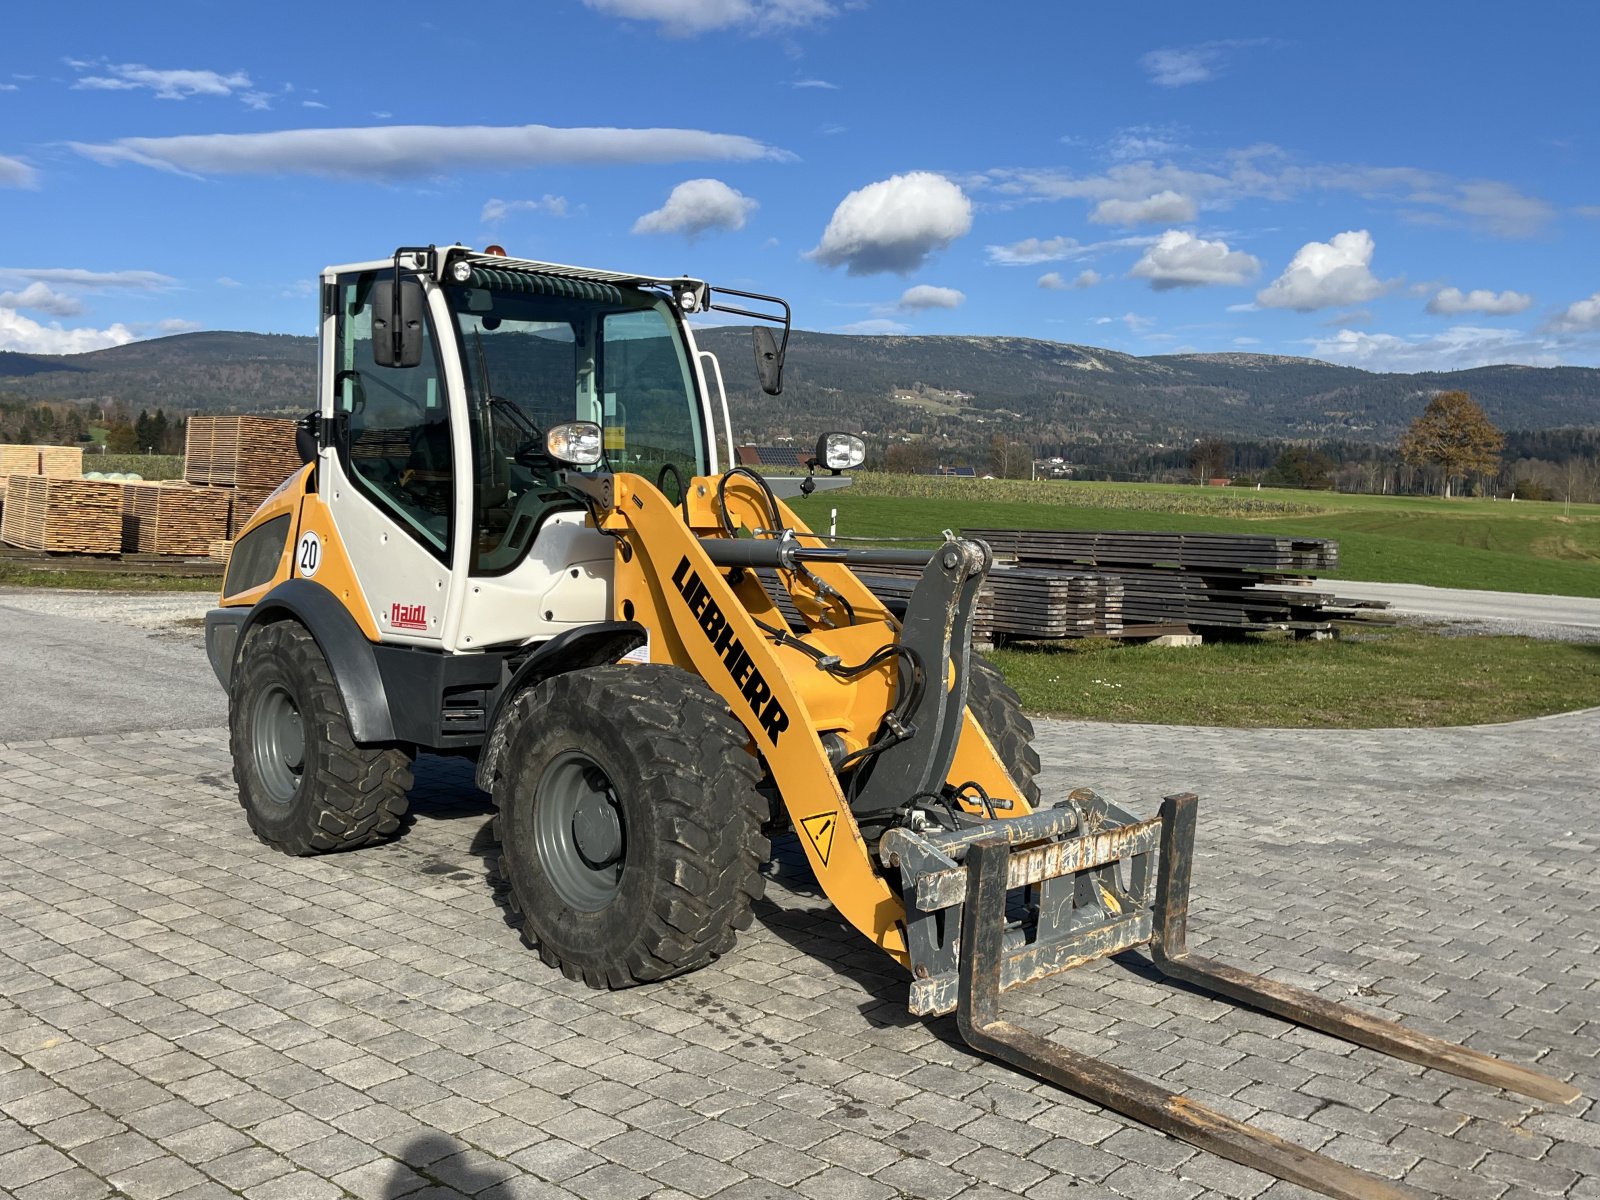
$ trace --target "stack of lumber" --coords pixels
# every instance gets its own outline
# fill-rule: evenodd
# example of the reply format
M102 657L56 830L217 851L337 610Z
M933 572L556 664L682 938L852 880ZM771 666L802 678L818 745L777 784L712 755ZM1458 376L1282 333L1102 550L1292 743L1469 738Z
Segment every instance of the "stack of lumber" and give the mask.
M3 517L0 521L0 539L15 547L41 551L114 554L121 550L123 527L123 487L115 483L17 474L8 479Z
M293 419L250 416L194 416L188 420L184 479L187 483L231 489L231 503L224 527L215 538L234 538L270 493L302 466L295 440L296 423Z
M1119 531L1044 531L971 529L965 534L987 542L997 554L1013 559L1021 569L1069 573L1089 567L1120 581L1122 592L1120 618L1126 631L1148 632L1152 627L1256 631L1283 628L1303 633L1327 630L1332 619L1348 619L1362 609L1386 607L1342 599L1311 587L1309 575L1338 568L1338 543L1328 539L1210 533L1167 533Z
M212 543L224 537L228 528L233 496L228 490L172 483L124 485L124 546L128 551L168 556L204 556L209 555Z
M55 478L81 478L83 453L81 447L71 446L0 444L0 476L19 475L37 475Z
M184 479L190 483L233 487L263 497L302 465L295 444L295 420L249 416L194 416L188 420Z
M996 566L991 570L979 594L974 624L974 640L991 644L1009 638L1036 639L1119 635L1122 628L1122 586L1115 577L1091 572L1065 572ZM915 566L872 566L859 569L860 579L895 612L902 611L923 571Z
M1279 573L1314 574L1338 569L1338 543L1330 539L1217 533L1179 533L1136 531L1070 531L967 529L964 536L985 541L999 558L1015 558L1018 562L1091 567L1160 566L1191 570L1220 569L1229 573Z

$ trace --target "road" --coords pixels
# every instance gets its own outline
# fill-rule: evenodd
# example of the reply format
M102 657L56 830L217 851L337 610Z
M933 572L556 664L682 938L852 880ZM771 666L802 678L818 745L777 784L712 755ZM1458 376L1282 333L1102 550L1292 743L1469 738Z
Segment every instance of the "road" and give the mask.
M1428 587L1419 585L1336 580L1317 580L1317 588L1331 590L1343 598L1387 601L1395 613L1471 624L1485 632L1525 633L1531 636L1581 641L1600 640L1600 599L1576 597Z
M202 630L194 623L213 600L205 593L141 595L25 589L0 589L0 743L44 737L67 737L220 726L226 721L226 701L204 655Z

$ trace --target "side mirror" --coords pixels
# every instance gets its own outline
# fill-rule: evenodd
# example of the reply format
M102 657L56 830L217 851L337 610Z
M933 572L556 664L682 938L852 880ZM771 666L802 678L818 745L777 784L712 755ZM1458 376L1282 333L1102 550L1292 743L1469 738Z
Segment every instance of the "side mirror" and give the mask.
M306 413L296 424L295 433L296 450L302 464L310 464L316 460L319 448L319 428L321 421L320 412Z
M380 280L374 284L371 295L373 352L375 363L382 367L409 368L419 366L422 360L423 328L423 287L414 277L399 280L398 291L393 280Z
M782 393L782 379L783 359L770 328L758 325L753 328L753 336L756 365L761 388L767 395L776 396Z

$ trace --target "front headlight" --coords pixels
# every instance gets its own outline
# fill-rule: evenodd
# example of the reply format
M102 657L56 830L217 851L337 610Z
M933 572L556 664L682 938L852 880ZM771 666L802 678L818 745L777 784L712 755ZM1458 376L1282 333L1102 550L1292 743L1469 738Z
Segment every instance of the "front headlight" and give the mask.
M587 466L596 464L601 460L603 452L601 425L586 421L563 422L551 427L545 434L546 453L554 460L574 466Z
M865 446L862 438L843 432L827 432L820 437L815 452L815 459L818 464L836 472L860 465L865 459Z

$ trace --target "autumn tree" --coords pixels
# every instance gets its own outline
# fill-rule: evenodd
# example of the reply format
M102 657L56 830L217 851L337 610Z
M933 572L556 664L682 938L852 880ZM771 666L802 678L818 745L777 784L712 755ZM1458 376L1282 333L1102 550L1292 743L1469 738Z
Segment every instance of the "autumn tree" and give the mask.
M1027 478L1031 472L1032 462L1031 446L997 432L991 438L988 457L990 473L999 478Z
M1196 441L1190 455L1190 465L1194 472L1196 483L1203 484L1210 480L1224 475L1231 456L1232 448L1228 442L1217 438L1205 438Z
M1433 466L1439 468L1443 476L1443 495L1451 496L1451 481L1473 473L1488 474L1498 470L1500 452L1505 444L1504 436L1488 419L1481 408L1463 390L1437 394L1400 439L1401 456L1406 463L1417 466Z

